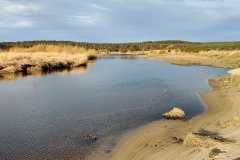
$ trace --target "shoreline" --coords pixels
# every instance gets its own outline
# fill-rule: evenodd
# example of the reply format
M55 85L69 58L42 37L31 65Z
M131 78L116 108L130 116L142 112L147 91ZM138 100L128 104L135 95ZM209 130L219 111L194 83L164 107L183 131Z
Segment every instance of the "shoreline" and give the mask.
M87 69L89 65L97 59L97 57L93 57L92 55L81 55L81 59L79 60L77 60L77 65L74 65L72 64L76 62L71 63L67 63L59 61L60 62L52 61L54 62L41 63L43 64L40 63L36 65L30 64L29 63L25 64L20 64L16 67L18 67L18 69L14 69L14 71L6 71L0 70L0 80L15 80L22 77L33 76L42 76L53 73L69 72L73 72L76 70L80 70Z
M83 48L75 46L75 47L60 45L62 46L48 45L43 45L39 44L28 48L13 47L8 50L4 51L0 51L0 79L8 79L15 76L20 75L24 76L29 75L39 74L40 73L45 74L57 71L69 70L82 67L87 67L88 62L97 58L95 50L90 50Z
M227 79L222 79L218 77L211 82L209 82L213 89L207 92L199 94L200 99L204 106L204 112L201 114L188 121L163 120L150 123L139 128L131 130L124 134L121 139L117 144L112 153L106 155L106 157L98 157L98 160L106 159L115 160L137 160L141 159L145 160L178 159L209 159L212 152L216 147L219 151L214 158L218 159L218 156L225 156L220 159L229 159L230 155L232 160L239 158L240 152L236 152L239 148L240 136L231 136L233 132L228 133L230 129L231 131L235 130L240 135L240 131L236 127L240 126L240 111L237 105L240 101L240 95L238 90L232 87L228 88L222 87L218 87ZM193 133L199 133L201 129L216 133L227 139L233 140L238 143L230 143L220 142L217 140L204 136L198 136ZM169 59L168 60L162 57L148 56L139 56L141 57L164 60L169 63L177 65L191 65L214 66L214 64L188 63L181 63L181 58L174 62ZM175 61L177 57L173 57ZM228 148L234 148L232 150Z
M225 153L220 155L222 159L229 159L229 155L233 159L239 158L239 153L236 149L240 145L237 143L231 143L219 142L210 138L202 137L193 137L185 144L176 142L176 138L185 141L187 136L192 135L193 132L197 132L201 129L203 129L218 133L222 136L239 142L240 138L237 134L240 130L235 128L240 125L240 121L236 120L235 110L238 109L236 105L231 106L232 102L229 98L229 95L221 91L213 91L202 94L204 100L208 106L208 111L186 122L184 121L179 121L167 120L154 122L140 128L124 136L112 153L110 160L119 160L123 159L126 160L149 159L153 160L178 159L203 159L210 158L209 155L214 148L218 148ZM235 130L236 137L232 137L230 131ZM238 96L234 98L235 100L240 97L239 93ZM225 103L227 106L220 105ZM232 90L230 94L232 94Z
M141 159L146 160L170 160L181 159L185 160L192 159L190 160L209 159L234 160L240 158L240 151L237 150L240 146L240 122L240 107L236 104L240 104L240 94L239 89L228 84L222 86L222 83L229 79L230 75L227 76L214 78L213 80L209 80L209 84L213 89L210 91L199 94L204 104L207 108L204 112L188 121L183 121L165 120L157 121L141 127L123 135L123 137L117 144L108 158L110 160L137 160ZM200 133L203 130L213 133L227 141L220 141L213 138L209 138L209 136L200 136L193 133ZM230 144L228 141L235 141ZM170 63L172 61L166 61ZM198 65L204 65L203 63Z

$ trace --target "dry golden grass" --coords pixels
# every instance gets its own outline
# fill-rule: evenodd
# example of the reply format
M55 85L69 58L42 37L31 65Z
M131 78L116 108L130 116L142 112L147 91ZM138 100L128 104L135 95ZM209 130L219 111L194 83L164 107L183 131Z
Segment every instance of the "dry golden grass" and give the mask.
M0 52L0 74L19 73L31 74L32 72L39 71L51 71L60 69L77 67L82 65L86 65L87 61L95 55L95 50L86 50L86 49L74 46L56 45L36 45L30 48L22 48L14 47L4 52Z
M240 50L212 50L208 51L190 52L186 52L178 50L169 50L171 51L163 50L153 50L155 51L150 51L146 52L147 56L152 57L159 57L164 59L170 62L170 63L186 65L192 65L196 64L203 65L208 65L220 67L233 68L239 68L240 66Z
M53 52L60 53L64 52L73 54L78 53L85 53L86 51L86 49L81 47L76 46L64 45L47 45L37 44L39 45L35 45L29 48L23 48L17 47L13 47L9 49L9 52L32 52L30 53L39 52ZM94 51L93 49L92 51Z

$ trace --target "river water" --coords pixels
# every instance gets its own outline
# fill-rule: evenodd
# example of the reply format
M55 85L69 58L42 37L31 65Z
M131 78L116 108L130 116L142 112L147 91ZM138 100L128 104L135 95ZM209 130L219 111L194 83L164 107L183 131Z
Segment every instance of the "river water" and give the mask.
M59 74L51 74L39 77L34 76L30 76L16 80L8 81L4 80L0 81L0 160L80 160L91 153L95 146L95 142L85 143L85 139L86 135L96 135L98 138L97 144L107 137L116 137L129 130L162 118L161 114L176 105L182 107L186 112L188 119L203 112L204 106L198 93L212 89L208 84L208 79L225 74L227 73L225 69L201 66L183 66L173 65L157 60L112 58L108 59L98 59L94 65L89 66L86 71L81 73Z

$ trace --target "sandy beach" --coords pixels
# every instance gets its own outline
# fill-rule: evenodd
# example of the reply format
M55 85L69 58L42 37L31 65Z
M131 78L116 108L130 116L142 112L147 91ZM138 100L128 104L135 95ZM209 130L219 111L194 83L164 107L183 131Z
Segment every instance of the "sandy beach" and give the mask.
M210 159L219 160L236 160L240 159L240 153L239 149L240 145L240 110L239 106L240 100L240 94L239 89L230 85L230 80L226 77L222 78L218 78L209 82L214 88L212 92L201 93L201 97L206 104L207 108L206 112L188 121L181 121L167 120L155 122L140 128L124 136L112 153L109 159L112 160L187 160L206 160ZM220 85L224 82L227 85Z

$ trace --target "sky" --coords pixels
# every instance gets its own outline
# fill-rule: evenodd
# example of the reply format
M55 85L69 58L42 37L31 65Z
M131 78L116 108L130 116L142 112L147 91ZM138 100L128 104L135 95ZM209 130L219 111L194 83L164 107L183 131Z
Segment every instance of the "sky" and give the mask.
M46 40L65 40L89 42L125 42L157 40L176 40L199 41L233 41L240 40L240 0L0 0L0 41Z

